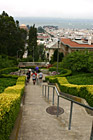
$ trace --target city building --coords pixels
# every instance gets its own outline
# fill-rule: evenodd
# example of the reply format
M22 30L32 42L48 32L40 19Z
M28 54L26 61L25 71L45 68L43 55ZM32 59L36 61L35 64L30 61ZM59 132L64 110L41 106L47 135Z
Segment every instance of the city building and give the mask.
M26 25L25 24L21 24L20 27L20 29L23 29L27 31L28 33L28 29Z
M93 51L93 46L92 42L90 43L88 39L87 43L84 43L82 40L82 43L80 39L80 41L78 40L79 41L75 40L74 41L68 38L61 38L61 42L60 46L61 44L60 48L61 47L60 51L64 53L64 56L68 54L69 53L80 50L81 51L87 49L89 51Z

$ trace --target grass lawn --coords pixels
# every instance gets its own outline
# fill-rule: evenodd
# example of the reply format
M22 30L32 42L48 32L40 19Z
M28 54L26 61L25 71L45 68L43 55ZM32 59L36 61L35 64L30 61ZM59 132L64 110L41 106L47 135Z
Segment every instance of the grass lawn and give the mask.
M11 78L0 78L0 93L2 93L6 87L7 88L8 86L12 86L16 84L17 79Z
M72 84L83 85L93 85L93 73L85 73L87 74L83 73L85 74L81 74L70 76L67 77L68 82Z

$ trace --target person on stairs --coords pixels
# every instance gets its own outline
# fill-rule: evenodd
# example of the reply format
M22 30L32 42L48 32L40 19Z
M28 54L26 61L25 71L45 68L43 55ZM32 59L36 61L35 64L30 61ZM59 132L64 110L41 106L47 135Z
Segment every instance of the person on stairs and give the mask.
M35 85L37 77L37 72L36 74L34 70L32 74L31 77L32 75L33 85Z

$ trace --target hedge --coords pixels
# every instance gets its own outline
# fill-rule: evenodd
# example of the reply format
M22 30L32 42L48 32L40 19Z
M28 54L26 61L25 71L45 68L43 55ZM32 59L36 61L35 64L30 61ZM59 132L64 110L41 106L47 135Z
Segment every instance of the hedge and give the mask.
M67 77L57 77L55 78L51 78L50 77L49 82L56 83L57 82L61 91L69 94L83 98L87 101L89 105L93 107L93 85L78 85L70 84L66 78Z
M26 77L24 76L20 77L19 77L17 81L15 86L10 87L6 88L2 94L0 94L0 139L5 140L9 140L9 137L11 133L13 127L17 116L20 108L21 98L22 94L23 96L25 85L25 81Z
M0 76L3 74L10 74L8 73L16 71L20 68L16 67L12 67L8 68L5 68L0 70Z
M12 75L6 74L2 74L0 77L5 78L12 78L16 79L20 76L16 75Z
M50 80L55 79L56 82L56 77L64 77L68 76L72 74L71 70L65 69L61 69L63 70L63 74L61 70L61 74L52 76L46 76L45 79L47 81L52 81ZM65 72L65 73L64 74L64 72Z

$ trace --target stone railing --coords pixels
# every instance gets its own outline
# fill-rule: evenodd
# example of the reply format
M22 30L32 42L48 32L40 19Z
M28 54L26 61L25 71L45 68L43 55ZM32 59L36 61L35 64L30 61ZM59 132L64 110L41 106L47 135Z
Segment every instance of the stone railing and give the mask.
M42 66L46 66L50 63L48 62L19 62L18 67L23 67L32 66L36 66L41 67Z

